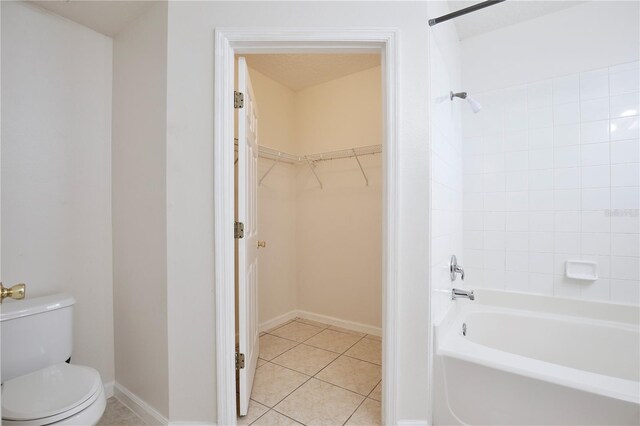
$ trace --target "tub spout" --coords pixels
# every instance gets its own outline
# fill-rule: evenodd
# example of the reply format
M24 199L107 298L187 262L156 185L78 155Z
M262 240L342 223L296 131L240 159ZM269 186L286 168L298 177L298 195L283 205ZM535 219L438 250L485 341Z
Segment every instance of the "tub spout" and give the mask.
M466 298L470 300L475 300L474 292L472 291L467 291L459 289L453 288L452 291L452 300L454 300L458 298Z

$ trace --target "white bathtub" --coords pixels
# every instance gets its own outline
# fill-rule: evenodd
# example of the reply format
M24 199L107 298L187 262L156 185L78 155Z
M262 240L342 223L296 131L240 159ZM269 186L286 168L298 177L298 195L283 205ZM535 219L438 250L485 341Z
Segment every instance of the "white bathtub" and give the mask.
M640 425L640 308L632 306L592 302L483 290L478 290L475 301L457 300L454 307L435 332L434 425ZM466 337L462 334L466 323Z

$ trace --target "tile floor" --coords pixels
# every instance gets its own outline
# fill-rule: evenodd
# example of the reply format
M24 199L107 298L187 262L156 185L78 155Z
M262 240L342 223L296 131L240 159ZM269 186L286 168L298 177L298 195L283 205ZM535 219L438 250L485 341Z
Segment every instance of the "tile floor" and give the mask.
M270 426L281 425L331 426L354 425L369 426L380 425L381 389L381 338L308 320L298 318L260 335L260 352L248 415L238 419L238 425Z
M143 426L147 424L132 411L114 397L112 397L107 400L107 405L104 414L96 426Z

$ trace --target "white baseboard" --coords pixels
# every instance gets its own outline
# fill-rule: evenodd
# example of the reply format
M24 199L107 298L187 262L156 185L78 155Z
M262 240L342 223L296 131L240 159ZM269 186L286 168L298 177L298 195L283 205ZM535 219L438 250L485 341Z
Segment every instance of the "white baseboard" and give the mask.
M113 397L114 395L114 385L115 381L111 381L107 383L104 383L103 385L105 394L105 398L107 399Z
M170 425L169 421L161 414L150 405L122 385L116 382L114 385L114 395L117 399L134 412L148 425ZM181 423L172 423L177 425ZM188 423L182 423L186 425Z
M259 331L263 332L278 326L298 317L348 329L373 335L378 336L382 336L382 328L369 325L328 316L300 310L294 310L262 323L259 327Z
M264 332L287 322L293 319L297 316L297 311L294 310L287 313L281 315L270 320L264 322L259 325L259 332Z
M424 420L399 420L397 423L398 426L430 426L428 421Z

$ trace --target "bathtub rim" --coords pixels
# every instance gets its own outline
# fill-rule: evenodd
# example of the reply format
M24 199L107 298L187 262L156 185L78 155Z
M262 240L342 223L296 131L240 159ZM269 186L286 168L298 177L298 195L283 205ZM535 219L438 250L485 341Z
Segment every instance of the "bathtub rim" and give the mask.
M574 322L582 318L593 324L608 326L618 325L622 328L635 330L639 328L637 323L632 323L636 314L632 310L640 311L640 309L632 305L604 303L608 306L590 306L600 303L522 294L498 294L510 292L500 292L492 290L481 290L477 292L476 301L461 301L453 306L439 325L435 325L434 339L435 355L455 358L460 360L559 385L582 391L637 404L640 404L640 382L600 374L539 360L489 347L464 338L460 330L460 324L469 313L482 311L535 316ZM524 304L529 296L538 300L531 300L531 309L524 308ZM558 312L565 302L570 309L568 314ZM620 314L613 309L619 306L631 308ZM542 303L551 299L560 299L559 302L546 306ZM592 315L577 315L592 307L596 309L585 311Z

